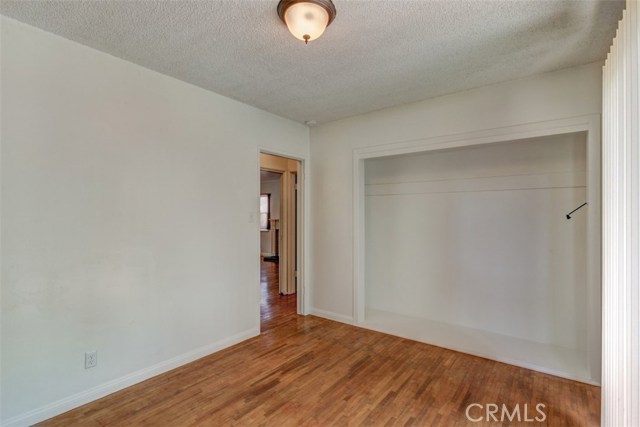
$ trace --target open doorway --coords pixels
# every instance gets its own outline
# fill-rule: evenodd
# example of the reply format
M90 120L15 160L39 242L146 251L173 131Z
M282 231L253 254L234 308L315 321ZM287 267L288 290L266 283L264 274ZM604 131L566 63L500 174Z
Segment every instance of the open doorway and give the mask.
M297 160L264 153L260 153L260 192L259 196L260 250L261 328L263 332L301 313L301 284L299 280L299 237L300 208L299 183L301 175L301 162Z

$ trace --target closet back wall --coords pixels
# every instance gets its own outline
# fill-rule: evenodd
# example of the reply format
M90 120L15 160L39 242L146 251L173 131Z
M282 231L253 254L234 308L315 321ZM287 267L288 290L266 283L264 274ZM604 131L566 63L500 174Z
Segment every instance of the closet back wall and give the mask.
M583 348L586 344L586 212L577 212L570 221L564 215L586 201L586 140L584 132L467 148L366 160L365 252L366 256L366 304L368 308L470 327L541 343L573 348Z

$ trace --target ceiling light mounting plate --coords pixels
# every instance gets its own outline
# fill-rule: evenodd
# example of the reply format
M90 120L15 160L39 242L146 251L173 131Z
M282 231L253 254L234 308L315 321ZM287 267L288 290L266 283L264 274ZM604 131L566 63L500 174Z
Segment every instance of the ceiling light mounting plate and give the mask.
M291 6L297 3L311 3L316 4L324 8L328 12L329 16L329 20L327 26L331 24L334 19L336 15L336 10L335 6L331 0L280 0L280 1L277 7L277 11L278 15L282 21L286 24L285 17L285 11Z

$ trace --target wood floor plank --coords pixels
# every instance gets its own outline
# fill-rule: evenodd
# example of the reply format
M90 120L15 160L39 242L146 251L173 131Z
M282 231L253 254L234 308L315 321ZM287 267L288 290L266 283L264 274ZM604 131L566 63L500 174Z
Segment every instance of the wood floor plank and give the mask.
M441 426L445 427L520 426L599 426L600 410L600 388L469 355L315 317L296 315L296 295L282 296L278 294L276 263L263 262L261 276L262 292L261 335L41 423L42 426L336 426ZM527 404L533 417L537 403L545 404L547 419L541 422L469 421L465 415L466 407L472 403L506 405L511 411L514 406Z

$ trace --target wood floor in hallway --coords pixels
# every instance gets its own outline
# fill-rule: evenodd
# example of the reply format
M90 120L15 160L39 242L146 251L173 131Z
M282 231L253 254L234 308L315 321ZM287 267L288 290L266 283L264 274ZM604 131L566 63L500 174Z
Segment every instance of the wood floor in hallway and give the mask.
M441 426L516 426L525 427L598 426L600 415L600 388L444 349L311 316L296 316L295 297L280 297L275 283L277 263L262 263L262 335L128 388L42 423L46 426ZM530 418L538 416L534 405L544 404L545 421L470 421L465 417L466 408L472 403L506 405L510 413L519 404L522 418L525 403ZM475 405L469 413L473 419L479 418L483 412Z
M261 293L261 333L267 332L273 329L286 324L297 317L297 300L295 294L286 296L279 294L279 274L278 263L262 261L261 266L260 279Z

